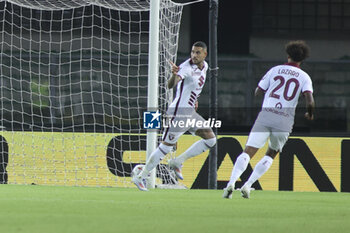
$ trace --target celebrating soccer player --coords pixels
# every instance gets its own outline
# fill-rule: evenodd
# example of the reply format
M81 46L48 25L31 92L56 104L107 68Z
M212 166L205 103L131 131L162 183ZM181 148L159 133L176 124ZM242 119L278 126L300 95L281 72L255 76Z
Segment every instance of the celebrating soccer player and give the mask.
M246 183L241 187L241 195L245 198L249 198L252 184L260 178L270 167L277 153L281 151L288 138L293 126L295 111L300 93L303 93L306 100L306 105L307 111L304 117L309 120L313 120L314 103L312 82L308 74L299 68L301 63L309 54L309 49L304 41L292 41L286 44L286 52L288 56L288 63L272 67L261 79L255 91L256 96L260 94L264 95L262 108L249 135L244 151L240 154L235 163L230 179L223 193L223 198L232 198L232 193L234 190L236 181L246 169L250 160L269 138L269 143L267 151L265 155L256 165L251 175Z
M206 121L195 111L197 99L201 92L206 79L206 73L208 69L208 65L205 59L207 55L207 45L203 42L197 42L192 45L191 57L179 66L177 66L171 62L172 70L172 75L168 82L168 88L170 89L177 86L176 97L170 105L167 114L169 121L166 128L163 133L163 137L162 141L156 150L152 153L147 161L143 171L132 179L135 185L142 191L147 191L146 183L146 179L151 170L155 168L160 162L172 149L181 135L188 131L202 138L194 144L182 154L176 158L169 161L169 166L174 170L177 177L182 180L183 178L181 170L183 162L188 159L204 152L216 144L216 137L211 128L202 124L197 124L197 122L202 123Z

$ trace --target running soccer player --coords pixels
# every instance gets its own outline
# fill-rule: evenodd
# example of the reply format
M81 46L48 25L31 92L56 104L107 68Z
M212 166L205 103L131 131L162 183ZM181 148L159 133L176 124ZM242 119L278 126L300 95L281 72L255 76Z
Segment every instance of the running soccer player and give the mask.
M207 45L200 41L193 44L190 58L184 62L179 67L171 62L172 68L172 75L168 82L168 88L170 89L177 86L177 90L175 98L168 108L167 115L169 120L166 128L163 133L162 141L156 150L152 153L147 161L143 171L137 176L133 177L133 183L142 191L147 191L146 183L146 179L151 170L155 168L160 162L172 149L181 135L188 131L203 138L195 143L182 154L176 158L169 161L169 166L174 170L177 177L182 180L183 178L181 169L184 161L204 152L216 144L216 136L210 127L203 127L191 123L195 122L206 121L196 112L195 108L197 103L197 99L201 92L206 79L206 73L208 69L208 65L205 59L207 55Z
M262 108L249 135L244 151L239 156L236 161L229 181L226 188L224 189L223 198L232 198L232 193L234 190L236 181L246 169L250 160L269 138L269 143L267 151L265 155L256 165L251 175L246 183L240 189L242 197L249 198L252 184L260 178L270 167L278 152L282 151L284 145L288 139L289 135L293 128L295 111L300 93L303 93L306 100L306 105L307 111L304 117L309 120L313 120L314 103L312 81L308 74L300 69L300 64L309 54L309 48L304 41L292 41L286 44L286 52L288 56L288 63L272 67L261 79L255 91L255 95L264 95Z

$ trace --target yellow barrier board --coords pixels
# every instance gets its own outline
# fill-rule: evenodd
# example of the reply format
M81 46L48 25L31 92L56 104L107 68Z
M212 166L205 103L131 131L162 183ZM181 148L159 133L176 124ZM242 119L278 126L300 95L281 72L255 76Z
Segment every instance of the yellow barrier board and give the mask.
M107 164L107 151L112 139L121 135L100 133L67 133L45 132L4 132L0 133L8 144L8 163L7 167L8 177L8 183L27 184L96 186L133 187L130 177L118 174L113 174L112 169ZM344 138L306 137L290 137L291 144L286 145L282 154L277 156L269 171L260 178L259 184L263 190L287 190L291 186L293 191L327 191L327 187L333 187L340 192L341 182L341 144ZM219 166L217 175L219 188L229 180L234 163L232 158L236 158L244 147L248 136L220 135L218 139L218 160ZM207 181L206 171L204 166L209 152L205 152L185 162L183 168L184 181L182 183L189 188L205 188ZM131 147L127 149L111 148L122 156L122 161L115 160L111 162L122 164L145 163L146 149ZM177 156L182 153L200 138L189 135L183 135L178 142ZM268 145L265 145L250 162L250 167L254 168L255 164L263 157ZM280 184L281 180L288 184ZM325 190L321 190L325 182ZM324 175L319 177L320 172ZM288 180L290 175L292 180Z

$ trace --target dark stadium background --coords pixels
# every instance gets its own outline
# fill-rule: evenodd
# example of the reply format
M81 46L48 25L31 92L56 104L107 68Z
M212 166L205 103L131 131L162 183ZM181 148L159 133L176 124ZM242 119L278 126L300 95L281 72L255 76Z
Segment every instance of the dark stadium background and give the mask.
M317 109L314 122L310 123L303 119L304 103L302 97L299 101L299 106L294 129L294 134L337 136L349 135L350 121L350 60L350 47L348 43L350 36L350 1L306 0L258 0L236 1L221 0L219 4L218 43L218 60L219 64L218 83L218 92L219 118L223 120L224 125L218 132L248 133L261 104L261 98L255 99L253 93L257 83L264 73L272 66L286 62L286 56L284 52L284 44L290 40L305 40L311 48L311 55L301 66L313 79L315 101ZM209 1L204 1L184 8L180 35L178 63L187 57L192 42L202 40L208 43L208 15ZM208 111L208 81L200 99L199 110L205 116Z

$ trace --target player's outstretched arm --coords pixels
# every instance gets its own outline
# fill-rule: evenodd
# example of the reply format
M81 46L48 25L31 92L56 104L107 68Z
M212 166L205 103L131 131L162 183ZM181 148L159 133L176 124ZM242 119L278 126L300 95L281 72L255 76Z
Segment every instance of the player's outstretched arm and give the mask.
M177 85L177 84L181 79L177 74L178 70L179 72L179 67L175 65L172 61L169 61L170 65L171 63L172 69L172 75L170 79L168 81L168 88L170 89Z
M308 120L313 120L314 118L314 112L315 104L313 96L314 95L310 92L305 92L304 95L306 102L306 106L307 112L305 114L305 118Z

